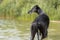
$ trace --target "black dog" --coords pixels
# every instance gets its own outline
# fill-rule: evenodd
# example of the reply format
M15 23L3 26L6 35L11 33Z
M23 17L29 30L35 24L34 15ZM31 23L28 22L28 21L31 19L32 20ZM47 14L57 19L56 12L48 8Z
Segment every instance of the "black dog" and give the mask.
M36 12L38 14L38 18L37 16L36 18L33 22L31 28L31 40L35 40L34 39L36 32L38 34L37 37L38 35L38 40L39 40L39 36L38 32L39 34L38 30L41 32L39 33L43 35L42 36L41 40L47 37L48 32L47 28L48 30L49 24L49 18L41 9L38 5L36 5L27 13L31 14L32 12Z

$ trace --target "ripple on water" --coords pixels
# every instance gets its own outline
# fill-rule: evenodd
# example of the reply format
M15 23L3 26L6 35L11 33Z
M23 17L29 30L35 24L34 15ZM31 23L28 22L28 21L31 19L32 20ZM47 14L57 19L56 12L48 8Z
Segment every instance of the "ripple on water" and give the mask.
M22 31L18 31L16 27L16 25L14 21L2 20L0 20L0 40L22 40L19 35L21 34L18 34ZM9 28L12 27L14 28ZM6 28L6 29L5 30L5 28Z
M0 40L2 39L6 40L4 39L9 40L21 40L21 38L19 36L19 31L18 31L15 29L10 29L8 30L0 30Z

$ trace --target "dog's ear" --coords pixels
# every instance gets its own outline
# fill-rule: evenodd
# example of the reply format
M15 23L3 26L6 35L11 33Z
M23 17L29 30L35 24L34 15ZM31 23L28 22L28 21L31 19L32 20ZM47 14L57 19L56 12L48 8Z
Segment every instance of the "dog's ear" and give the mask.
M34 6L38 9L40 9L38 5L36 5Z
M34 5L37 7L38 7L38 5Z

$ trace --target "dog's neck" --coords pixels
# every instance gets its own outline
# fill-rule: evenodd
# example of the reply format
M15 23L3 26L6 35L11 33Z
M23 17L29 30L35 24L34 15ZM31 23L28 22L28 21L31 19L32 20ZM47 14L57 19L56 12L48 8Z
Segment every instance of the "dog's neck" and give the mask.
M37 13L39 15L41 15L45 13L41 10L38 10Z

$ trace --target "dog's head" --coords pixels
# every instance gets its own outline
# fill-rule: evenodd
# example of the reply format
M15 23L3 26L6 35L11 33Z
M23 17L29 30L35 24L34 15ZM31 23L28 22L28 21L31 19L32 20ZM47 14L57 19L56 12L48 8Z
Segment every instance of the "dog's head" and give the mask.
M40 8L38 5L35 5L32 9L28 11L28 14L31 14L33 12L39 13L38 12Z

